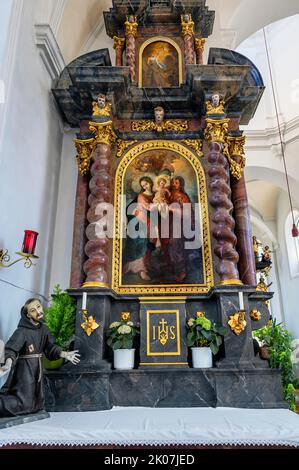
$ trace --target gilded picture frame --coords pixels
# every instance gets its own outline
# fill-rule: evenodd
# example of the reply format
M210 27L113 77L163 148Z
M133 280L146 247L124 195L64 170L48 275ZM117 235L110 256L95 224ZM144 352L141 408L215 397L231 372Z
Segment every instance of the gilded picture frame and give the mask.
M183 83L183 59L182 52L177 42L170 38L165 37L161 36L155 36L145 41L141 46L139 50L139 69L138 86L141 87L145 86L143 78L144 71L144 67L143 60L144 54L147 47L154 43L161 43L163 42L171 46L175 50L177 54L178 64L178 87Z
M182 143L176 141L160 140L151 140L139 143L124 153L115 175L114 202L115 211L114 216L114 232L113 247L112 270L112 289L119 294L133 294L137 295L152 294L193 294L208 293L214 284L211 247L208 208L205 173L199 159L192 150ZM123 251L124 209L119 205L119 201L125 192L125 181L126 171L135 158L139 158L145 153L149 151L164 151L167 150L172 151L184 159L191 165L195 172L199 198L201 205L202 243L203 265L203 283L173 284L123 284L123 270L122 259Z

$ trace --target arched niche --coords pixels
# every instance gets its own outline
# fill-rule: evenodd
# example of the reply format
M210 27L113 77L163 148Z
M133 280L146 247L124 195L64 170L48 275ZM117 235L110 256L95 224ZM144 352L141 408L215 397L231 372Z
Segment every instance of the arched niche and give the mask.
M154 37L144 42L141 47L139 53L139 87L154 88L160 88L179 87L183 80L182 65L182 53L177 43L173 39L162 37Z

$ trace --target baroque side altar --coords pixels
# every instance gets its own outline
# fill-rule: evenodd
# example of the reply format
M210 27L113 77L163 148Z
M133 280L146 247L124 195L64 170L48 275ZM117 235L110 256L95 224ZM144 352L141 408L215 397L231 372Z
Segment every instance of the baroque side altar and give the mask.
M75 143L77 153L78 175L75 209L70 293L77 301L77 319L75 348L80 350L82 360L76 370L67 367L46 376L48 410L62 411L107 409L113 406L154 406L167 407L214 406L266 408L286 407L282 397L279 372L254 355L252 331L266 325L270 317L268 302L272 294L256 290L256 278L249 210L244 175L245 161L245 137L239 127L250 123L264 90L263 80L257 68L245 57L231 50L211 48L207 64L202 64L205 41L212 34L215 12L209 10L204 0L165 1L113 0L113 7L104 14L107 35L114 39L116 62L112 67L108 49L91 52L78 58L66 67L52 91L65 122L78 131ZM190 355L186 343L186 321L199 313L229 329L211 369L194 369L190 367ZM141 339L133 371L112 370L112 357L104 338L110 324L118 320L123 312L129 312L132 321L141 323ZM87 309L82 312L82 292L88 293ZM255 309L262 314L258 320L249 314ZM167 335L156 334L161 324ZM240 294L245 306L239 304ZM179 225L179 235L174 233Z

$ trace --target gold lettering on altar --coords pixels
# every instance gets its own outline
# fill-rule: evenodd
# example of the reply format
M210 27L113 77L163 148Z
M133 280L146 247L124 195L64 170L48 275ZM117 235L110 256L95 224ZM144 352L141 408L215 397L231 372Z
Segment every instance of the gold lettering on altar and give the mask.
M169 340L176 340L175 326L171 325L169 326L167 321L163 318L162 319L159 323L159 325L153 325L152 328L152 338L154 341L158 339L161 345L165 346Z

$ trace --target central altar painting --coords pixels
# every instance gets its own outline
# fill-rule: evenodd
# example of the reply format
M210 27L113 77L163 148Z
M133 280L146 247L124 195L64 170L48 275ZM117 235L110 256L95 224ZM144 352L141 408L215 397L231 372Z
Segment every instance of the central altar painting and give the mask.
M115 224L117 235L114 241L114 251L113 288L118 292L135 293L204 292L211 287L212 280L211 269L211 255L209 239L206 186L204 171L198 158L184 145L171 141L148 141L137 145L125 154L117 170L115 195L118 203Z

